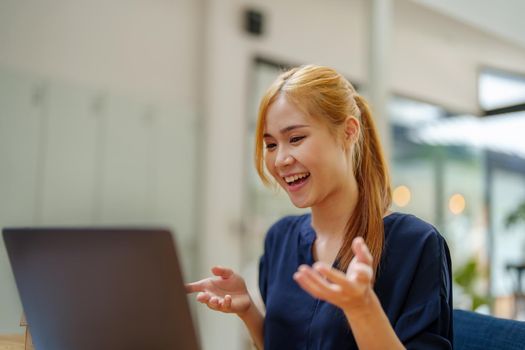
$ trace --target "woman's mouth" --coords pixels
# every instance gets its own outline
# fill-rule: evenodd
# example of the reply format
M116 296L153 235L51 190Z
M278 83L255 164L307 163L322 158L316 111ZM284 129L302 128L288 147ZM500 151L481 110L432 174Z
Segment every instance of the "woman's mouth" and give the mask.
M310 175L309 171L304 173L294 174L294 175L283 177L283 178L287 184L287 188L291 191L296 191L300 189L307 181Z

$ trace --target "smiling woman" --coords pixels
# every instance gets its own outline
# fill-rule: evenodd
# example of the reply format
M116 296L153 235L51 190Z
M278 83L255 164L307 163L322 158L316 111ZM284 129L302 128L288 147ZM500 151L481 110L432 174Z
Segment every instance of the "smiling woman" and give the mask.
M264 170L263 161L272 176L282 185L276 170L287 171L291 168L311 165L316 169L313 190L306 193L317 201L317 207L331 216L346 220L346 227L338 229L346 231L344 249L340 250L341 256L341 266L348 266L353 255L351 249L352 239L357 236L358 230L365 240L374 258L374 268L378 265L382 249L383 239L381 235L369 234L383 229L382 219L391 204L391 191L388 172L374 123L366 102L346 79L330 68L311 66L306 66L288 71L275 81L261 101L256 133L255 159L257 171L264 183L269 182ZM294 130L293 125L310 125L312 135L303 135L308 138L298 147L287 147L293 140L293 134L282 136L280 146L280 154L292 158L297 152L302 159L293 166L283 167L278 156L274 156L272 151L277 139L269 134L278 130ZM300 196L289 196L293 203L299 207L314 207L308 201L302 205L295 199ZM358 200L369 204L354 208ZM263 142L266 143L267 152L263 157ZM342 203L346 205L334 207L334 203ZM286 137L291 137L289 142L283 142Z
M334 152L339 146L322 122L303 113L288 101L286 97L281 96L268 109L264 139L266 146L266 155L264 161L268 170L273 177L288 193L294 205L301 208L311 207L314 201L318 201L332 193L337 187L350 185L346 182L334 181L349 171L343 163L333 158L339 156L338 152Z
M450 349L452 345L452 298L449 251L445 241L433 226L411 215L390 212L391 192L388 172L372 116L366 102L345 78L331 68L310 65L292 69L280 75L262 98L257 122L255 156L256 168L263 182L270 185L272 180L285 190L293 204L300 208L310 208L311 214L285 217L273 225L266 236L264 252L260 262L259 286L266 308L265 314L258 309L249 294L243 278L227 268L217 266L211 269L215 277L188 284L187 292L198 292L197 300L214 310L236 314L244 321L258 349L402 349Z

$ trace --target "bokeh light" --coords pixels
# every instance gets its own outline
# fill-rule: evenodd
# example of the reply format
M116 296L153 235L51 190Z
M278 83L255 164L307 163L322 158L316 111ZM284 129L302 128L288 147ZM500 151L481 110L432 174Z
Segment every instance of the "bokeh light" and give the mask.
M466 202L464 196L458 193L454 194L450 197L448 207L449 205L449 209L454 215L458 215L461 214L464 210L466 206Z
M404 185L400 185L395 188L393 192L393 202L399 207L404 207L408 205L411 199L411 193L410 189L406 186Z

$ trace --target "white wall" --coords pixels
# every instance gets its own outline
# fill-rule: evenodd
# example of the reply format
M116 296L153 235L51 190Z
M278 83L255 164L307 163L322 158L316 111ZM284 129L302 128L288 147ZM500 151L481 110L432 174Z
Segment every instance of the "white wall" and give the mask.
M367 0L219 0L81 1L54 0L38 1L0 0L0 64L26 72L148 100L176 105L178 113L195 118L204 111L204 135L195 141L203 147L205 169L196 174L203 199L198 215L203 218L199 276L207 275L209 266L220 263L240 270L241 243L239 226L242 220L243 190L241 185L248 166L243 149L248 111L247 102L251 82L250 67L253 57L258 55L287 63L315 63L333 66L357 83L366 83L368 40ZM476 73L481 64L524 71L525 49L512 46L405 0L395 0L390 83L394 91L463 112L476 112ZM210 312L199 306L200 328L205 349L240 349L243 345L240 334L245 334L239 321L233 317ZM259 7L266 15L266 34L260 38L250 37L241 31L241 12L247 6ZM181 206L172 198L178 194L172 188L158 201L162 215L170 216L170 206ZM156 171L164 175L157 185L170 183L169 176L176 176L178 168L166 166ZM178 128L178 121L168 120L161 130L166 136ZM187 188L186 196L193 193ZM188 176L183 182L192 181Z
M27 225L153 224L167 226L176 230L186 273L191 275L195 270L195 197L198 141L195 136L201 97L199 90L202 25L202 3L194 1L83 1L79 0L23 1L0 0L0 7L0 175L0 226ZM23 332L18 325L21 311L4 247L0 241L0 333Z
M449 109L464 113L479 113L477 102L477 74L480 68L487 66L506 69L525 74L525 47L516 46L496 36L483 32L408 0L395 0L393 8L393 26L391 50L390 81L392 91L422 100L440 104ZM350 1L338 0L319 1L313 0L264 1L258 0L222 1L224 7L231 6L231 18L222 20L222 26L230 28L235 39L230 45L244 46L249 58L257 54L289 63L315 63L333 66L358 83L367 83L369 26L367 1L359 0ZM241 32L240 17L242 8L251 6L261 9L266 15L266 35L261 38L251 38ZM230 61L242 61L242 57L232 55ZM223 36L219 40L232 40Z
M412 97L441 105L453 111L478 114L479 110L477 103L477 75L482 67L487 66L505 69L525 74L525 48L509 44L498 37L483 33L468 25L459 22L407 0L396 0L394 10L394 27L391 80L393 91Z
M521 0L506 0L500 1L484 0L413 0L418 2L443 13L462 22L471 24L484 31L495 34L518 45L525 46L525 39L523 35L525 31L525 24L522 19L522 14L525 13L525 3Z
M119 92L123 94L178 103L193 107L196 99L198 82L195 77L199 60L198 52L202 13L200 1L182 0L173 1L161 0L143 1L139 0L85 1L48 0L44 1L32 0L0 0L0 64L58 79Z

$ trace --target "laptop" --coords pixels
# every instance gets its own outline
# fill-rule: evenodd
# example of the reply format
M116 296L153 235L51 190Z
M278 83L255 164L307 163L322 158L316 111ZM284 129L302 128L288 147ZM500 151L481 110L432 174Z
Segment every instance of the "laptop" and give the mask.
M174 241L170 232L163 229L115 228L5 228L3 236L18 290L36 350L99 350L166 349L195 350L199 347L188 304Z

